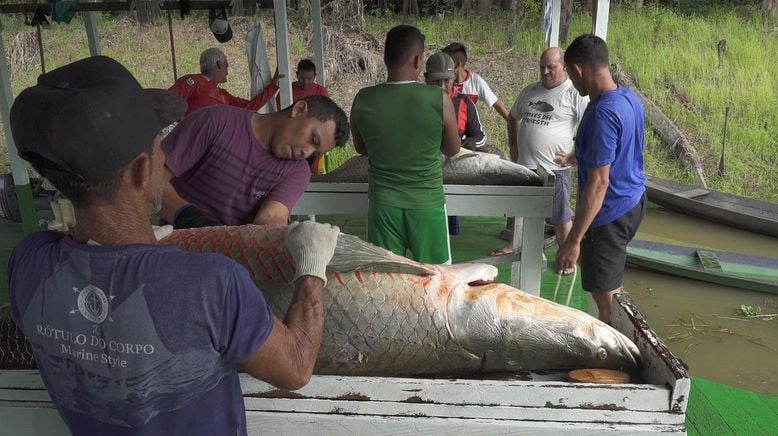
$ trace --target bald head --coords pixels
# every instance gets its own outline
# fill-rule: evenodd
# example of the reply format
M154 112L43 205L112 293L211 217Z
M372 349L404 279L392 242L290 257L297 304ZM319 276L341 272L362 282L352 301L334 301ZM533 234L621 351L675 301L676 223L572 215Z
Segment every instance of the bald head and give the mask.
M540 78L542 85L547 89L552 89L564 83L567 78L564 60L564 55L562 50L557 47L547 48L542 54L539 63Z

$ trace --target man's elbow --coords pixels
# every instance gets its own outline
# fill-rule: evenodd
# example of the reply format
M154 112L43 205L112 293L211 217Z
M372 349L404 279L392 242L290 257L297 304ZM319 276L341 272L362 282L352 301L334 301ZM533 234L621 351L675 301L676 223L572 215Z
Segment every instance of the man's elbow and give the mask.
M302 388L307 385L310 381L312 377L312 369L304 370L300 369L293 374L289 374L281 380L273 384L279 388L289 390L297 390Z

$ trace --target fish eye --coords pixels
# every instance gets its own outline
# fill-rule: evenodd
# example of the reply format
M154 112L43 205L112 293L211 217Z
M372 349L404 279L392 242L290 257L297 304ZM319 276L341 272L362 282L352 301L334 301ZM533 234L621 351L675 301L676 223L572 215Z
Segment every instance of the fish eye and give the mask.
M608 352L603 347L599 347L596 353L598 359L601 360L605 360L608 356Z

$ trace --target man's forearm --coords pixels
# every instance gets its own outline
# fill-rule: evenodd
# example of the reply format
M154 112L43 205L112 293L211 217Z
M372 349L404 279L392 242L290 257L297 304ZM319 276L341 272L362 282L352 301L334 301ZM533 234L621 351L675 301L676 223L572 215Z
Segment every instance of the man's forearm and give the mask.
M295 342L295 355L299 369L308 374L312 373L321 343L324 322L323 303L323 295L324 281L317 277L305 275L299 278L295 283L295 290L288 310L284 322L288 329L293 333Z
M608 181L594 178L590 178L581 192L581 198L577 201L576 213L572 228L567 239L579 243L601 209L608 186Z

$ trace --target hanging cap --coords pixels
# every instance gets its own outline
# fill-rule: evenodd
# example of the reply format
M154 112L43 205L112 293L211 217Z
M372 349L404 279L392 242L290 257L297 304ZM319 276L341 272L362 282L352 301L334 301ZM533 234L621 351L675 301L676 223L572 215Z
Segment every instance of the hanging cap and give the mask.
M186 102L176 94L162 89L144 89L126 68L110 57L96 56L74 62L39 76L36 85L23 90L15 100L10 111L10 121L13 138L20 156L31 163L43 176L54 173L70 175L88 181L106 177L122 169L139 155L151 147L154 139L164 127L181 118L186 110Z
M455 67L453 59L447 54L441 51L438 51L429 57L425 66L425 78L429 80L454 79L455 78L454 69Z
M224 43L230 41L232 37L232 30L227 18L225 9L223 7L219 10L216 8L211 8L209 12L209 27L215 37L220 43Z

